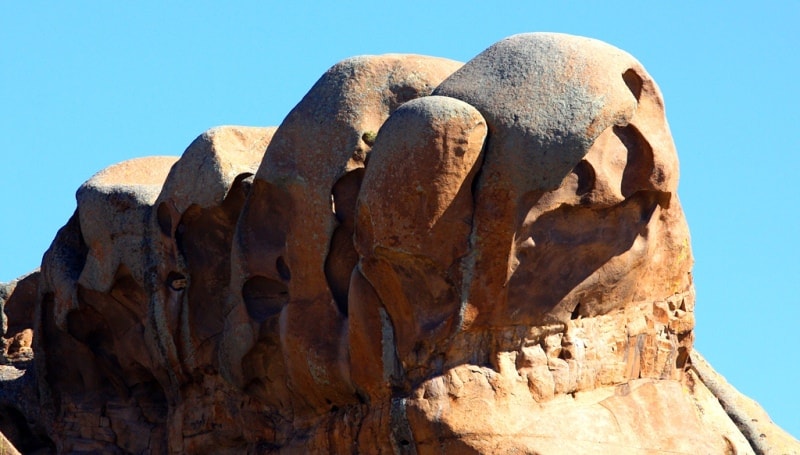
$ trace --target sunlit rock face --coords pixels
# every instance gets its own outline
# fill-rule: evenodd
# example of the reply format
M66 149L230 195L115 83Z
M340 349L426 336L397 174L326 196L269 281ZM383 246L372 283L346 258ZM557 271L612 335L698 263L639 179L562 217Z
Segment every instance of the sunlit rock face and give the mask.
M179 158L155 157L126 161L95 175L78 190L78 209L47 251L41 270L17 296L4 288L3 298L15 320L4 322L3 335L31 341L25 325L34 329L34 367L21 377L38 386L39 395L22 406L0 394L0 406L15 406L24 418L7 426L30 432L26 443L67 453L749 453L756 445L751 434L790 448L795 442L774 426L740 431L715 399L722 394L712 371L693 366L694 299L689 234L677 195L678 163L658 86L633 57L611 46L588 38L541 33L517 35L500 41L465 64L439 58L398 54L350 58L330 68L277 128L219 126L198 137Z

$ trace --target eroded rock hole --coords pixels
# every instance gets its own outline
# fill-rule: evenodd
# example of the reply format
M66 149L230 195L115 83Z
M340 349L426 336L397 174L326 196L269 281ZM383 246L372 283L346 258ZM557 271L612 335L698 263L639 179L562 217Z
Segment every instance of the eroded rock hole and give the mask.
M237 175L232 184L228 193L225 198L225 202L234 206L240 209L251 189L254 177L252 173L243 173L238 175Z
M361 138L364 143L371 147L374 145L377 135L374 131L368 131L363 133Z
M364 177L364 169L358 169L348 173L337 181L332 189L332 197L335 214L338 224L332 236L325 264L325 274L329 289L340 312L344 315L348 315L348 300L350 276L358 261L358 255L353 244L356 205L359 191Z
M242 296L248 313L250 317L259 322L263 322L269 318L281 312L284 306L288 303L289 295L287 286L279 281L274 280L261 276L254 276L246 281L242 289Z
M590 192L594 188L596 176L594 169L588 161L583 160L573 169L573 173L577 176L578 183L576 193L577 195L582 196Z
M652 188L650 181L655 165L652 147L635 126L631 125L625 126L614 126L613 129L618 138L627 149L627 164L623 172L621 187L622 194L627 198L638 191Z
M332 205L335 207L334 212L339 223L350 225L354 224L356 207L359 193L365 173L365 169L361 168L349 172L336 181L331 191Z
M92 349L108 348L113 343L111 334L107 324L103 316L90 306L85 306L84 309L72 311L67 315L67 332L75 339L87 345ZM81 289L77 290L80 294Z
M685 347L679 347L675 365L677 369L683 369L686 365L689 359L689 350Z
M52 244L59 244L59 260L65 268L64 273L73 281L78 281L85 265L89 249L85 242L80 225L79 215L76 209L66 225L58 231L56 238Z
M653 191L642 191L635 195L638 202L639 212L639 223L643 225L647 224L655 212L656 207L660 204L661 194Z
M419 97L424 94L412 86L404 85L391 86L390 89L394 96L393 102L390 106L390 114L396 109L403 104ZM425 93L426 95L430 93Z
M185 244L185 236L187 229L185 224L182 222L178 224L178 225L174 235L176 243L177 249L180 255L185 258L186 257Z
M171 289L175 291L181 291L185 289L187 285L187 280L186 276L180 273L176 272L170 272L167 277L166 282L167 286Z
M178 252L183 258L187 258L187 250L192 244L192 236L190 233L190 226L197 226L198 222L202 223L203 213L203 209L199 206L195 204L191 204L184 212L181 216L180 220L175 230L174 236Z
M642 79L634 69L629 69L624 72L622 76L624 81L638 102L640 99L641 93L643 85Z
M290 270L283 257L279 256L276 261L276 268L280 276L283 280L288 281L291 279L291 274Z
M157 221L162 234L168 237L172 237L172 221L171 212L166 202L161 202L158 206L156 211Z
M579 319L580 315L580 309L581 305L582 304L578 303L573 310L571 314L571 319L574 320Z

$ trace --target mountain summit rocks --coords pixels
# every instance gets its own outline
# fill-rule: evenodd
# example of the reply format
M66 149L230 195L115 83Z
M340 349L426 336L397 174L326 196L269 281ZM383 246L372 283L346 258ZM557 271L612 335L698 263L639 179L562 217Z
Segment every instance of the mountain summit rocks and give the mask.
M533 32L504 39L465 64L439 58L400 54L354 57L332 66L277 128L222 126L202 134L180 156L139 158L107 168L79 188L77 212L58 233L38 272L1 288L4 317L0 431L23 452L98 453L620 453L799 453L798 442L773 424L692 351L695 301L689 233L677 195L678 163L657 84L632 56L599 41L566 35Z

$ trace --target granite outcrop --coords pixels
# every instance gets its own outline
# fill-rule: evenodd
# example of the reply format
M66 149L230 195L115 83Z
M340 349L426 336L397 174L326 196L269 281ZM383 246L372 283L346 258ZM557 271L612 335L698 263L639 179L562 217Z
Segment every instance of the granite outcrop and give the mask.
M641 64L628 54L598 40L559 34L531 33L504 38L465 64L441 58L400 54L353 57L331 67L278 127L221 126L201 134L180 157L140 157L104 169L77 189L77 209L45 253L41 270L3 287L3 359L0 395L0 431L23 453L525 453L548 454L575 453L800 453L800 444L736 391L693 350L695 300L689 232L677 194L679 167L659 88Z

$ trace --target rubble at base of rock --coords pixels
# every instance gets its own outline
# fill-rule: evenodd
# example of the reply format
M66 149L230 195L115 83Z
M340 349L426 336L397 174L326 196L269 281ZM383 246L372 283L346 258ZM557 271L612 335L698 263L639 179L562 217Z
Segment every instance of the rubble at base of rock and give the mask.
M465 64L440 58L399 54L350 58L331 67L278 127L221 126L200 135L180 157L148 157L122 162L95 175L77 190L77 209L45 254L41 270L0 288L3 339L0 372L0 449L28 453L552 453L800 453L800 443L772 423L757 405L741 396L693 351L695 301L689 233L677 195L678 163L658 86L629 54L594 39L535 32L503 39Z

